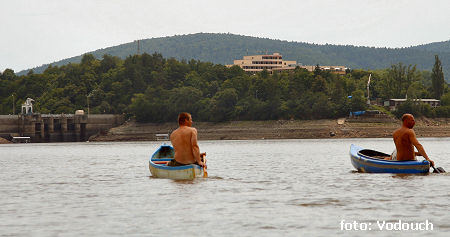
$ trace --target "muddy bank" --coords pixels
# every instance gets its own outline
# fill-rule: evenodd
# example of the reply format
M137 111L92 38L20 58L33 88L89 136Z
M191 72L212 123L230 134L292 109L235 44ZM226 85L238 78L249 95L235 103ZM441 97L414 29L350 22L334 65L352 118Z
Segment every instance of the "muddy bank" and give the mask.
M0 138L0 144L7 144L12 143L10 141L1 137Z
M290 120L268 121L235 121L219 123L203 122L194 122L193 126L197 128L199 140L238 140L261 139L312 139L331 138L335 139L342 138L376 138L391 137L392 132L400 126L400 121L393 119L387 119L382 121L367 119L340 119L338 120ZM129 121L121 126L111 129L105 133L92 136L88 141L148 141L155 140L157 134L169 133L177 128L177 123L171 123L158 124L150 123L137 123L133 121ZM418 137L450 137L450 119L417 119L415 130Z

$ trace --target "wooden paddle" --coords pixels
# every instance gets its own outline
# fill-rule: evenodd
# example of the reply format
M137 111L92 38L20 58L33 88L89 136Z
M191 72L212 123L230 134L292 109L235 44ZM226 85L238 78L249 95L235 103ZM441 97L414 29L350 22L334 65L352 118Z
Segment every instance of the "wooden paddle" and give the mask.
M203 168L203 172L204 172L203 176L204 178L208 177L208 175L206 165L206 153L204 154L202 154L201 158L202 158L204 163Z

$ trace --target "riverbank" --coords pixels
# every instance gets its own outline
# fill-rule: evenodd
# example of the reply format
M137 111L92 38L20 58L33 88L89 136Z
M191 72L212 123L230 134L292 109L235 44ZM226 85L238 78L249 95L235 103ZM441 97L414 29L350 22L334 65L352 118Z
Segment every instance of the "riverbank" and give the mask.
M327 120L289 120L267 121L234 121L218 123L206 122L194 122L193 126L198 129L198 140L240 140L263 139L298 139L349 138L376 138L391 137L394 130L400 126L400 121L393 119L386 119L382 121L372 119L349 119ZM133 121L128 121L122 125L111 129L104 133L92 136L88 141L150 141L156 139L156 134L169 134L178 127L176 123L165 123L161 124L149 123L137 123ZM450 119L416 119L415 131L418 137L450 137Z
M6 144L13 143L8 140L1 137L0 138L0 144Z

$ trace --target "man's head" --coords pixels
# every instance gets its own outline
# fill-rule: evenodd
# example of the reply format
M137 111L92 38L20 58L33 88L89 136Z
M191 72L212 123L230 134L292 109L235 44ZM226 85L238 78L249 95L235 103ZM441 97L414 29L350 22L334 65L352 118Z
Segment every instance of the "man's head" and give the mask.
M190 126L188 127L192 126L192 118L191 114L190 114L186 112L183 112L178 115L178 121L179 125Z
M404 126L411 129L413 128L415 124L415 120L413 115L411 114L405 114L402 116L403 126Z

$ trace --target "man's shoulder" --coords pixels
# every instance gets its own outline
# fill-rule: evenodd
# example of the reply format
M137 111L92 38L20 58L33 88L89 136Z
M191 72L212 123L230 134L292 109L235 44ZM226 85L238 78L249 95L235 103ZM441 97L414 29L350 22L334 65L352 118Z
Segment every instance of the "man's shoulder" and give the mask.
M414 137L416 136L414 130L410 128L404 128L400 130L399 131L397 134L394 134L394 138L396 136L404 138L408 137L409 138Z
M402 133L403 133L403 128L402 127L397 129L393 132L393 136L395 136L393 137L398 136Z
M192 127L191 127L183 126L185 127L181 127L176 130L183 130L184 132L188 131L186 132L195 132L195 133L197 132L196 128ZM175 129L174 133L176 131Z
M176 129L170 133L172 134L170 135L175 134L179 132L179 128Z
M415 137L415 131L411 128L412 129L408 129L406 133L411 134L409 135L414 135Z
M401 134L413 132L413 129L408 128L404 127L402 127L397 129L392 133L394 134L398 134L402 133Z

